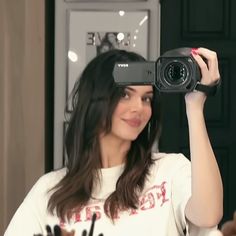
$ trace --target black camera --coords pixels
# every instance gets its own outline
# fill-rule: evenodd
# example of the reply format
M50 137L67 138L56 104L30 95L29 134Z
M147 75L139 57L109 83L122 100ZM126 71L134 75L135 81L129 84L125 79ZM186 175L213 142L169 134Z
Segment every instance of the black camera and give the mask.
M135 85L152 85L156 87L160 92L186 92L194 90L199 83L201 78L201 74L198 65L195 60L191 54L191 48L178 48L166 52L155 61L138 62L116 63L113 71L113 75L114 79L117 84L122 86Z

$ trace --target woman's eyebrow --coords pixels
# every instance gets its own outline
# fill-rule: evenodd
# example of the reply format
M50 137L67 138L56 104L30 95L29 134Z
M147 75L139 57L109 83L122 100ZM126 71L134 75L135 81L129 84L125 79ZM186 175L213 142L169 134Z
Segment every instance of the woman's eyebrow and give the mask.
M149 91L147 91L146 94L153 94L153 91L151 90Z
M129 86L126 87L124 88L133 92L136 92L137 90L135 88L131 87L127 87ZM153 94L153 90L147 90L149 91L145 91L144 94Z

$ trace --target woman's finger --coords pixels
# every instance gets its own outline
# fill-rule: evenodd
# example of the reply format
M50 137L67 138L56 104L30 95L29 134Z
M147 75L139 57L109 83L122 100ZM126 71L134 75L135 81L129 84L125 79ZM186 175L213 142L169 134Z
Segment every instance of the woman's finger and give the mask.
M46 225L46 228L47 236L53 236L51 228L49 225Z
M204 48L199 48L197 49L198 55L199 55L203 57L203 58L207 60L207 63L209 71L215 78L219 79L220 75L219 73L218 60L217 53L214 51Z
M54 228L54 236L62 236L61 231L61 229L59 225L55 225Z

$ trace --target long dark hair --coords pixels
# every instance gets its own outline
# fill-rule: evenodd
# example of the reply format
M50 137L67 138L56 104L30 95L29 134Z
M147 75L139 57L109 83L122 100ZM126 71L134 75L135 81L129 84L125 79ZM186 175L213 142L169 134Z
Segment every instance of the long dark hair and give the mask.
M53 189L54 191L49 200L48 209L52 212L56 210L57 215L63 219L70 217L74 209L81 210L87 203L91 197L92 191L99 178L99 168L101 168L101 158L99 140L99 133L104 132L110 133L111 125L112 115L122 95L124 88L118 87L115 83L112 74L115 62L144 61L143 57L135 53L122 50L111 50L96 57L88 64L75 86L73 91L72 110L65 138L65 145L68 158L66 175ZM138 206L138 197L144 186L145 181L149 173L149 169L153 162L151 155L153 145L160 131L160 101L158 93L154 88L154 97L152 101L152 115L147 125L139 135L136 140L132 142L130 150L128 152L124 171L117 181L116 190L105 200L104 209L107 216L114 220L116 214L120 211L132 208L136 209Z

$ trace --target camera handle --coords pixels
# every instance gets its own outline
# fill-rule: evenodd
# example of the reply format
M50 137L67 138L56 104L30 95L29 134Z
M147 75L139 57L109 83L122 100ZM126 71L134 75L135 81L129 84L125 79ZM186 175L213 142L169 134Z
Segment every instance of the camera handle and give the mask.
M220 78L215 84L211 85L204 85L199 82L197 82L195 87L194 90L200 91L205 93L208 96L214 96L219 88L221 83L220 80L221 82Z

